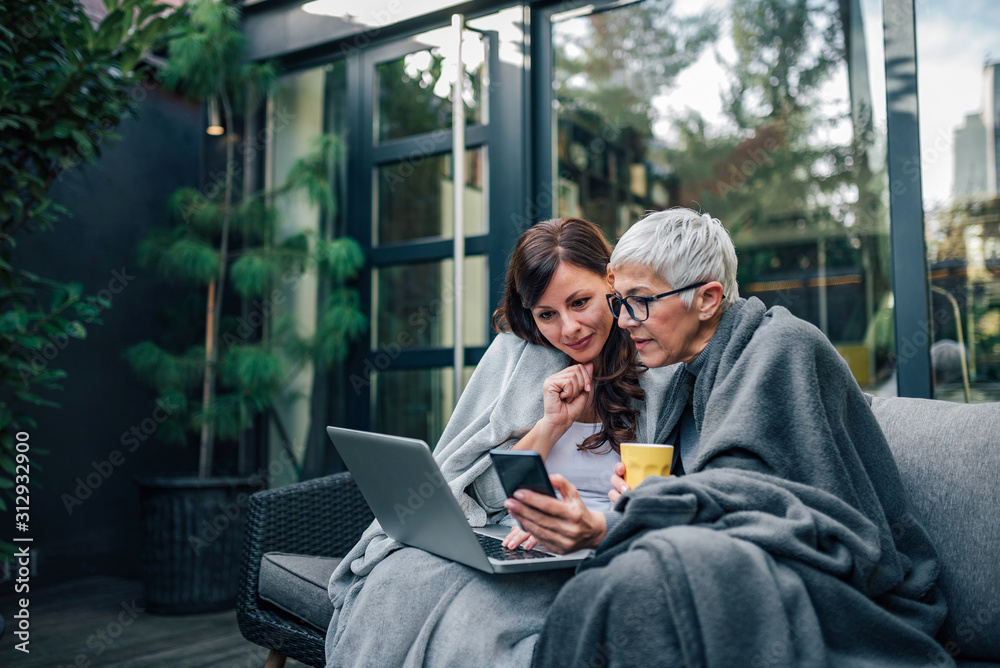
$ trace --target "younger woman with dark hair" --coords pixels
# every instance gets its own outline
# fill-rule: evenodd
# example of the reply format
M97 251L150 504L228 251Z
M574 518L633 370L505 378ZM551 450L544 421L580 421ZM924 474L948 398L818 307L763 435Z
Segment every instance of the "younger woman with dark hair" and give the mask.
M635 346L625 330L620 329L604 305L603 291L607 285L605 258L610 258L611 248L595 225L582 219L564 218L542 222L525 232L517 244L507 272L505 293L493 319L497 331L508 331L529 342L556 348L566 353L575 364L590 365L597 384L588 389L593 393L582 410L584 417L600 419L603 427L580 446L588 450L599 450L605 442L617 453L621 442L634 438L634 424L638 412L630 403L643 396L638 380Z
M548 472L562 475L574 485L587 509L606 510L610 507L610 479L619 460L619 443L634 440L637 411L632 402L642 399L634 345L625 331L619 328L604 303L609 287L605 272L612 250L596 225L576 217L543 221L520 235L508 267L504 297L494 316L494 325L499 332L509 331L525 341L559 350L568 356L569 366L543 381L544 416L511 449L537 451L546 459ZM505 541L507 548L523 543L526 550L535 546L538 541L516 526Z

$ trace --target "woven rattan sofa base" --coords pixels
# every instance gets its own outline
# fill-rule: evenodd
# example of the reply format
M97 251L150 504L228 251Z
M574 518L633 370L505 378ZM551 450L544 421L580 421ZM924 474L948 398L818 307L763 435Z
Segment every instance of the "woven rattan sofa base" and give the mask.
M321 667L325 664L324 635L307 624L260 600L258 591L261 557L268 552L285 552L306 555L341 557L347 553L374 518L349 473L340 473L313 480L255 493L251 497L248 508L238 596L236 605L238 622L242 634L249 641L312 666Z

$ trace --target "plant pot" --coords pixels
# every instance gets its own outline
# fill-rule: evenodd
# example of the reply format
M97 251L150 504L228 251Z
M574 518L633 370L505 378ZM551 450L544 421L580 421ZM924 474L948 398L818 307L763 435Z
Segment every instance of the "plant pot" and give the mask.
M139 489L142 536L142 562L146 594L146 607L149 612L163 614L182 614L222 610L234 607L238 584L246 511L251 493L261 488L259 481L255 485L245 478L234 477L201 479L196 477L147 476L134 479Z

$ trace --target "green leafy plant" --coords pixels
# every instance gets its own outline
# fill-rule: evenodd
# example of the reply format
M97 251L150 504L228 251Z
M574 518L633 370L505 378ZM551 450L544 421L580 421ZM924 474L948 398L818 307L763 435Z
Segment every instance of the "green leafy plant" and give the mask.
M72 214L49 198L50 187L68 171L99 157L103 143L117 138L114 132L122 120L136 111L138 99L133 93L151 69L144 59L179 17L173 9L150 0L104 0L108 15L95 25L77 0L40 1L0 3L0 491L0 509L5 509L14 480L14 435L37 426L29 413L31 406L59 406L43 394L58 389L66 373L51 364L70 339L84 339L87 325L99 323L99 313L110 305L105 300L84 294L81 283L50 280L17 265L16 242L26 234L49 230L58 218ZM0 554L10 554L11 546L0 541ZM45 454L42 449L32 446L31 456ZM30 465L36 472L42 467L33 457Z
M233 439L261 413L270 411L296 369L307 363L330 364L345 356L348 343L368 327L355 291L347 285L365 262L358 243L346 238L332 239L305 232L277 241L274 202L283 196L302 195L328 215L334 210L330 169L341 148L334 136L319 136L313 152L300 159L290 170L285 185L266 191L243 193L236 177L234 135L236 109L251 110L273 85L276 75L272 65L243 62L238 9L224 1L200 0L189 4L189 17L172 35L163 74L166 84L198 100L218 100L224 113L226 169L221 181L202 190L177 190L169 204L172 227L149 235L139 246L139 263L159 269L163 275L199 287L198 305L205 313L203 328L181 317L174 321L184 333L173 332L173 344L145 341L126 350L126 358L139 378L155 389L162 406L170 406L170 419L160 426L158 436L165 441L186 442L190 434L199 434L198 476L204 478L212 474L216 438ZM293 317L273 318L274 305L285 299L284 288L312 269L329 278L335 287L319 310L315 336L300 336ZM227 288L254 305L256 325L242 318L223 316ZM200 343L190 343L193 330L198 332Z

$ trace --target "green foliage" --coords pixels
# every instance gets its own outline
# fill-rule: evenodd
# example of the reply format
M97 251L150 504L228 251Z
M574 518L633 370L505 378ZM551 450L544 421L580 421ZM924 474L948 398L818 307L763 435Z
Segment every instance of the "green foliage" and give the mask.
M181 227L185 225L194 227L201 235L210 236L216 232L217 220L219 213L219 205L211 201L196 189L184 187L175 191L168 200L168 211L171 221Z
M269 232L274 226L276 222L276 211L260 194L246 197L242 202L238 203L233 213L233 223L235 230L251 243L258 244L263 242L268 238Z
M44 394L59 389L66 372L54 367L61 349L86 336L86 325L99 324L101 311L111 305L104 299L83 294L83 285L46 279L16 266L16 241L25 234L49 230L58 217L71 214L48 197L49 188L69 170L100 156L103 142L117 138L114 131L123 119L135 112L139 97L133 94L148 72L143 60L180 16L173 9L150 0L104 0L109 14L95 26L77 0L0 2L0 431L0 508L5 508L12 478L13 435L37 426L29 412L33 406L59 406ZM0 555L10 554L10 545L0 542ZM41 448L32 447L33 458L45 454ZM32 469L41 470L39 460L32 458Z
M0 233L12 235L23 227L36 230L48 229L55 217L66 212L46 197L50 185L66 170L99 156L103 140L117 138L113 131L125 117L135 111L137 100L132 87L141 83L147 71L141 60L176 21L178 13L151 0L123 0L119 3L107 3L113 11L95 28L77 0L59 0L50 2L4 2L0 8L0 24L7 28L0 35L0 142L0 188Z
M244 65L242 55L244 39L239 30L239 9L229 2L191 2L187 23L176 31L169 43L168 61L162 72L163 81L171 88L183 91L193 99L199 101L226 91L236 94L243 75Z
M246 298L259 297L264 296L281 274L282 268L275 258L274 254L264 249L256 249L248 252L234 262L230 274L236 292Z
M235 346L223 357L220 372L220 379L222 383L233 387L250 388L249 394L261 396L269 396L281 391L285 379L286 369L282 356L265 345L247 345Z
M343 359L347 352L347 344L363 335L368 325L367 320L361 311L357 293L353 290L343 288L333 292L325 302L317 328L315 354L321 364L328 365Z
M342 144L336 135L322 135L316 140L313 153L305 157L292 166L287 177L288 188L304 188L310 201L316 203L331 214L335 213L335 204L330 180L322 177L329 173L331 163L339 157L342 151Z
M170 392L183 393L198 387L203 373L204 359L203 350L193 347L180 354L172 354L149 340L135 345L126 350L124 357L136 373L163 394Z
M318 240L315 252L320 268L330 274L334 282L341 283L346 281L358 272L364 263L364 256L360 246L355 240L348 238L342 238L331 240Z

